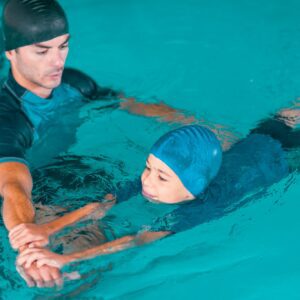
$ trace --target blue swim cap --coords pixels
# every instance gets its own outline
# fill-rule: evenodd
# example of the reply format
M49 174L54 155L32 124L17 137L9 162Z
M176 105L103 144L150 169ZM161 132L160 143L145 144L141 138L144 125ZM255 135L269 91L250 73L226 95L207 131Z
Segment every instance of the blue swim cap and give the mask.
M186 189L190 191L194 196L198 196L218 173L222 159L222 151L220 143L213 132L203 126L195 125L188 125L171 131L162 136L152 147L150 151L154 156L162 161L172 169L180 179Z

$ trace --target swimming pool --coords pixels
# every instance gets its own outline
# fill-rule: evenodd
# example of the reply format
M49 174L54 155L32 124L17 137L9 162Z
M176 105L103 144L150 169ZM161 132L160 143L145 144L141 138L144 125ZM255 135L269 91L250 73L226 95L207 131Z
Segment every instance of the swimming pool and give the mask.
M234 1L141 1L117 1L75 0L71 1L61 1L69 14L72 33L71 48L68 64L88 72L101 84L111 86L146 102L163 100L168 104L209 121L234 127L243 137L261 119L294 101L300 95L299 74L300 25L298 19L299 2L293 1L246 1L242 3ZM1 227L1 270L0 294L2 299L36 299L50 297L66 297L78 299L151 299L159 297L169 299L298 299L300 290L298 282L300 270L299 250L300 244L297 238L299 234L299 175L294 174L270 188L268 194L240 209L219 219L145 247L131 250L109 257L95 259L79 267L83 273L91 273L80 283L68 284L64 290L55 293L28 289L14 272L14 255L9 248L4 228ZM149 119L130 115L118 110L99 109L100 103L92 103L80 110L81 123L77 127L75 140L68 149L67 155L90 157L90 166L101 169L113 183L139 174L149 147L156 138L172 126ZM99 185L95 185L94 190L68 188L62 189L61 198L52 200L58 205L67 200L77 199L77 204L81 204L88 198L101 193L100 189L110 184L107 180ZM140 217L137 213L142 206L142 199L138 196L136 208L131 205L130 215ZM107 267L107 263L113 263L112 269L104 272L98 270ZM123 211L124 222L130 222ZM102 158L95 163L95 157Z

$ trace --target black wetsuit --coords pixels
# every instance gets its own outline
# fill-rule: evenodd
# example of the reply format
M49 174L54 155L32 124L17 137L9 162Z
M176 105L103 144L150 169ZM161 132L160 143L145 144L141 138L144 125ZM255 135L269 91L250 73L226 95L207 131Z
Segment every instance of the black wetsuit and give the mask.
M65 69L62 82L58 87L53 90L49 98L45 99L41 98L22 87L17 83L10 72L7 80L3 81L0 92L0 162L20 162L28 164L25 156L26 152L43 133L43 124L47 121L62 107L68 105L72 102L76 102L91 99L96 99L111 96L116 93L109 89L101 88L89 77L83 73L74 69Z

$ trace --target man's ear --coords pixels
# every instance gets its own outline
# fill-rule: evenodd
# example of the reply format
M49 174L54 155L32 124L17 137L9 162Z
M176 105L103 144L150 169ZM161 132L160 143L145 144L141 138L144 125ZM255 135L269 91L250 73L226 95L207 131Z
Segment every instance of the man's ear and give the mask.
M11 61L14 53L13 54L14 50L8 50L10 51L5 51L5 55L8 60Z

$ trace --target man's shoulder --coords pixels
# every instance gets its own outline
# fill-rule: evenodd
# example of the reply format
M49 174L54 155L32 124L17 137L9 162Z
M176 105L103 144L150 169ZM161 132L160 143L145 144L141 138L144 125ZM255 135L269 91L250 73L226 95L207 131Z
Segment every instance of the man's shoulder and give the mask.
M27 148L31 145L33 138L33 133L29 122L22 111L20 104L16 99L2 88L0 90L0 145L1 143L0 152L0 162L17 161L25 162L24 158L24 154Z
M65 68L63 73L62 80L63 85L67 86L74 89L78 92L84 97L88 99L93 99L93 96L97 94L98 90L98 86L96 82L89 76L83 72L79 70L72 68Z
M20 102L8 91L6 87L2 84L0 88L0 123L1 129L6 128L15 128L13 129L25 127L24 126L24 122L26 123L27 121L22 110Z
M1 86L0 91L0 114L9 114L17 111L20 110L20 103L10 94L8 92L3 86Z
M59 100L60 103L63 99L63 102L71 102L75 100L73 99L80 100L83 98L83 97L79 91L77 89L70 85L66 83L62 82L58 87L53 90L53 94L54 98Z

